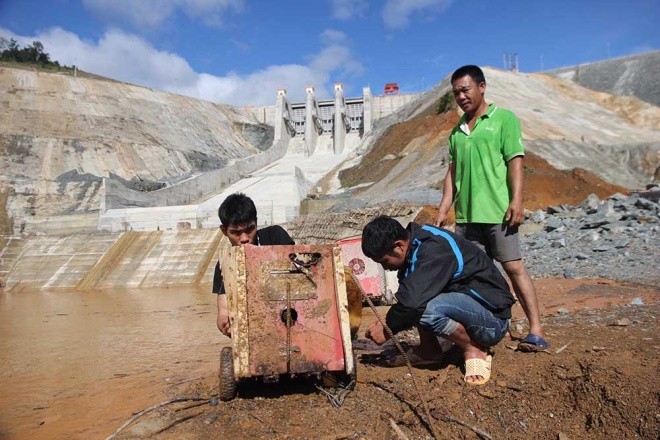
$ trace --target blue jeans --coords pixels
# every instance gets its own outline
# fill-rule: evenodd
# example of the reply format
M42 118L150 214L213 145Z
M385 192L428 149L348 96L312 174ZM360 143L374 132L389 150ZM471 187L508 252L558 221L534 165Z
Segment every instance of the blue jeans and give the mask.
M419 323L420 326L432 331L439 336L451 335L456 331L458 323L462 324L473 342L484 348L494 346L503 338L509 327L509 321L496 317L473 298L463 293L457 292L451 292L440 294L428 303Z

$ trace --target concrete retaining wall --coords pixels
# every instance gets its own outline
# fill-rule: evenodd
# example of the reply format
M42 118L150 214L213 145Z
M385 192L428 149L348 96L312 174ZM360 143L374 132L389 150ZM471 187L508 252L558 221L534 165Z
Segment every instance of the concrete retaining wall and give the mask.
M102 207L99 217L98 230L113 231L177 230L215 227L218 223L217 216L217 206L191 205L186 203L194 202L206 194L220 191L227 186L281 158L286 151L288 140L284 139L277 142L267 151L235 163L225 168L206 173L173 186L148 193L143 193L131 190L114 182L106 187L106 205ZM113 204L114 208L108 208L108 200Z
M232 165L191 178L177 184L153 192L142 192L131 190L120 183L111 179L104 179L101 201L101 218L107 210L137 207L170 206L190 204L206 194L218 191L222 188L282 157L286 153L288 141L283 140L277 142L269 149L263 152L247 158L235 161Z
M5 282L5 290L20 291L23 286L51 289L106 289L130 287L155 287L159 286L208 284L212 282L216 253L222 234L218 229L139 232L41 236L12 240L4 253L0 255L0 263L4 270L0 274L0 281Z
M373 98L373 119L376 120L385 117L394 113L407 104L413 101L421 95L419 94L407 94L403 95L397 95L375 96Z
M98 226L99 215L96 211L92 213L76 214L57 216L51 216L43 218L38 218L26 219L24 226L24 232L28 234L68 234L89 232L96 231Z
M273 126L275 125L275 105L271 105L267 106L259 106L257 107L247 106L245 110L252 114L257 121L261 123L267 124Z

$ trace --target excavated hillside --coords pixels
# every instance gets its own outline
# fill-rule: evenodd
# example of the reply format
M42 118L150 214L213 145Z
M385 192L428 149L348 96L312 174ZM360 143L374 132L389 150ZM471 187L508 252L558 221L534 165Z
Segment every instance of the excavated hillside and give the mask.
M343 170L339 174L343 186L355 186L384 179L409 152L420 153L418 160L422 161L435 159L437 155L435 151L448 144L448 135L459 119L459 114L455 109L442 113L436 113L437 105L433 105L422 113L404 122L391 126L382 137L378 139L371 150L365 154L364 159L357 166ZM576 168L569 170L558 170L541 157L533 152L527 152L524 160L525 178L524 206L529 210L543 209L552 204L578 204L593 192L602 198L618 192L627 193L627 189L621 186L609 183L590 172L581 168ZM444 174L436 176L437 181L433 186L437 189L441 189L444 178ZM440 158L441 165L446 159L446 148L445 156Z
M651 51L630 56L622 57L551 70L544 73L574 81L579 84L590 89L615 95L633 96L639 99L660 107L660 82L654 74L660 71L660 51Z
M516 112L521 121L527 151L525 163L526 175L525 205L529 209L544 208L550 204L579 202L592 192L602 197L617 192L640 188L653 181L660 165L660 108L631 97L614 96L586 89L572 82L545 75L532 75L485 68L487 83L486 100ZM334 210L348 209L369 204L379 204L392 199L433 205L438 203L446 170L449 133L460 117L460 112L452 104L439 113L437 109L441 99L451 101L449 81L446 79L435 88L422 96L397 115L377 122L375 130L378 134L365 147L365 155L346 164L337 174L342 188L331 196L340 199Z
M249 156L272 145L273 128L259 123L249 111L118 82L41 71L0 66L0 191L11 194L2 217L42 216L99 210L99 189L103 177L113 177L133 189L144 190L156 189L207 171L223 167L231 160Z

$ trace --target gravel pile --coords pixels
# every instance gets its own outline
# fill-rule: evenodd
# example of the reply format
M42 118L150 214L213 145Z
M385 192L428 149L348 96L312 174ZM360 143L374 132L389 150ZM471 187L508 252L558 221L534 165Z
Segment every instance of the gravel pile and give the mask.
M526 266L534 277L562 276L566 278L597 277L630 281L653 285L660 284L660 243L658 238L660 207L657 202L660 190L656 187L652 190L627 196L616 194L602 201L595 194L591 194L578 206L551 206L545 211L540 210L530 213L528 220L541 226L540 231L523 235L521 243Z

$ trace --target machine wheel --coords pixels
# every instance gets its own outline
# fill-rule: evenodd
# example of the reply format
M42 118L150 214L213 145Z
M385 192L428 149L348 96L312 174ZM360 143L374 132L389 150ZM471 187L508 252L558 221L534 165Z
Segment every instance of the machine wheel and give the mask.
M352 373L348 374L346 371L338 372L336 378L336 382L343 385L344 387L348 387L348 385L352 383L352 386L349 388L352 390L354 389L357 382L357 358L353 350L353 368Z
M225 347L221 350L220 357L219 382L219 400L226 401L232 400L236 396L237 384L234 376L232 348L230 347Z

